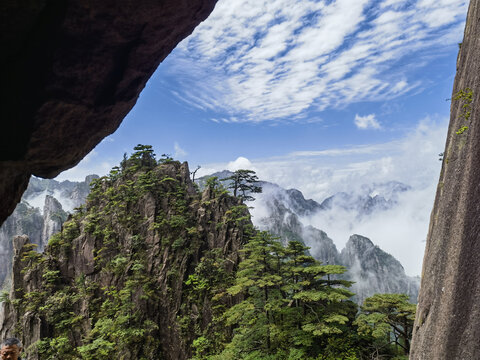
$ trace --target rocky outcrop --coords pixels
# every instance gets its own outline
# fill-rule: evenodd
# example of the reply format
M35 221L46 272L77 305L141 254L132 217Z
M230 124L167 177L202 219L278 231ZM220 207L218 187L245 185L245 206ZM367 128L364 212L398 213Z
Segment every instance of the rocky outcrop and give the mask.
M131 167L103 178L94 185L85 206L81 207L63 226L63 231L52 237L43 254L34 253L22 236L22 246L16 246L12 277L12 288L8 302L4 303L4 316L0 331L0 336L17 335L23 339L29 359L38 359L61 354L91 359L150 359L183 360L191 357L193 339L208 331L215 309L232 298L221 300L226 288L215 290L218 278L232 273L239 261L239 251L246 238L245 232L253 230L246 207L239 200L213 188L208 188L201 194L195 188L189 177L190 173L186 163L170 162L149 168L132 161Z
M18 235L29 235L31 243L40 244L43 242L42 236L43 226L43 218L38 209L32 207L27 203L21 202L16 208L14 213L8 218L0 228L0 284L3 284L6 277L10 272L14 250L12 246L12 239Z
M333 240L329 238L327 234L323 231L316 228L312 226L306 226L302 228L302 232L300 233L302 241L310 248L309 252L315 259L320 261L324 264L341 264L341 260L338 252Z
M471 0L467 17L464 39L461 44L457 62L457 71L452 96L450 122L440 178L428 233L419 301L412 344L411 359L480 359L480 256L480 168L479 164L480 154L480 0Z
M32 207L28 202L22 201L16 208L14 212L5 222L0 228L0 287L3 283L10 271L13 257L12 239L17 236L26 235L31 243L36 245L36 251L42 251L48 240L52 235L60 231L62 224L67 218L67 213L63 210L61 205L56 199L49 195L46 196L42 214L39 208Z
M7 0L2 2L0 77L2 81L1 87L0 164L0 225L14 209L27 185L31 174L50 178L75 165L106 136L114 132L136 101L146 82L158 65L180 41L190 34L197 25L207 17L214 7L216 0L112 1L112 0L88 2L80 0L56 1L37 0L26 2Z
M20 203L0 228L0 285L4 283L6 276L10 272L13 254L12 239L16 236L27 235L31 243L37 245L36 251L42 251L50 237L61 230L62 223L67 219L67 211L72 212L74 208L83 205L90 190L90 182L99 177L95 175L90 175L82 182L75 182L67 181L59 182L55 180L43 179L32 177Z
M63 223L67 218L67 213L63 210L62 206L59 201L52 196L46 195L45 202L43 210L43 219L42 240L39 244L39 251L43 251L43 250L46 245L49 238L60 231Z
M86 198L90 191L90 185L93 180L100 177L97 175L88 175L83 182L75 182L67 180L59 182L55 180L32 177L27 188L22 197L22 200L26 201L35 206L39 206L40 201L44 204L44 198L49 195L53 197L61 203L63 210L70 212L85 203Z
M340 255L340 263L345 266L348 270L346 274L347 279L355 282L351 290L356 294L355 299L360 305L368 297L378 293L399 293L408 295L413 303L417 302L420 278L407 276L401 263L392 256L373 244L371 240L365 237L358 235L352 235Z
M21 272L25 267L22 261L23 256L26 250L23 246L31 243L27 235L23 235L14 237L11 242L13 258L13 263L12 267L13 271L11 278L12 281L10 293L10 298L15 299L15 288L21 289L23 285L23 277ZM0 333L4 334L6 329L13 329L17 324L21 324L21 320L18 318L17 313L13 311L13 306L10 300L0 302ZM31 333L33 334L30 334L38 339L38 334ZM34 286L38 286L37 281Z

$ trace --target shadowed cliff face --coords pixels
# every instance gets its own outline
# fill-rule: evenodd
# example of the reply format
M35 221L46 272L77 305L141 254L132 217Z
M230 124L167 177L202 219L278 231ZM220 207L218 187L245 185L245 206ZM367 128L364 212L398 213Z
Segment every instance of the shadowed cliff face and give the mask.
M35 0L27 3L14 0L6 0L1 5L2 20L0 26L2 55L0 61L1 92L0 157L0 196L2 203L0 210L0 225L14 209L28 183L30 175L50 178L75 165L105 137L115 131L125 116L135 103L146 82L161 61L213 10L216 0L108 1L85 2L80 0L58 1Z
M471 0L467 18L464 39L460 49L457 64L457 70L452 97L451 117L442 169L431 219L423 268L423 274L412 345L411 359L480 359L480 353L480 228L480 48L480 0Z

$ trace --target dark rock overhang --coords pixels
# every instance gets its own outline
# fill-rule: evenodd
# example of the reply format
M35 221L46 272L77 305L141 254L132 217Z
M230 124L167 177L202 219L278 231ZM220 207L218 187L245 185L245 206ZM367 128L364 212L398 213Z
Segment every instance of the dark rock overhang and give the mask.
M1 27L1 57L0 186L0 225L12 212L26 187L31 174L41 177L52 178L64 170L74 166L105 137L115 131L134 104L149 78L163 59L213 10L216 0L98 0L94 1L76 0L37 0L26 2L15 0L6 0L0 5Z

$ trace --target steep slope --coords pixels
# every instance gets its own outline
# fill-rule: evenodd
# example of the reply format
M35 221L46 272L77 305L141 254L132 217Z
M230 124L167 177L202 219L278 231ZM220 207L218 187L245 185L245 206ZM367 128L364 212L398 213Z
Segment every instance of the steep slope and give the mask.
M290 202L289 199L284 196L286 193L281 192L281 197L262 197L255 202L252 210L254 224L260 229L267 231L278 237L285 247L290 241L299 241L310 247L310 253L314 258L323 262L323 263L340 264L337 249L332 240L328 237L326 233L311 226L304 226L301 222L298 215L291 208L287 207ZM300 210L300 213L306 213L310 210L308 206L306 209ZM297 210L299 207L299 201L294 205ZM300 194L301 198L304 199L300 191L296 190L294 191ZM256 208L261 206L261 210Z
M90 182L99 176L91 175L86 178L84 182L74 182L66 181L60 182L53 180L31 178L29 185L22 198L22 202L18 204L15 210L0 228L0 280L0 285L3 284L5 279L11 268L13 255L12 238L18 235L27 235L32 243L37 245L37 251L42 251L47 243L48 239L54 234L61 230L62 223L67 219L67 211L71 211L75 208L83 204L90 190Z
M4 223L0 228L0 284L3 284L7 275L11 269L13 254L12 240L16 235L27 234L31 237L31 241L36 244L40 244L43 242L42 238L43 226L44 220L38 208L34 208L23 202L18 204L15 211Z
M480 259L478 255L480 251L480 168L479 164L480 154L480 0L471 0L466 22L464 39L461 44L457 62L457 71L452 96L450 121L441 174L431 218L424 261L420 296L412 344L411 359L480 359L480 353Z
M48 195L52 196L61 203L64 210L70 212L75 208L84 204L87 197L90 191L90 183L99 177L98 175L88 175L83 182L75 182L66 180L61 182L50 179L43 179L32 177L26 190L21 199L28 202L33 206L39 206L44 203L44 198Z
M383 251L368 238L358 235L352 235L340 255L340 264L347 268L346 278L356 283L351 287L356 295L356 301L361 304L368 297L376 293L399 293L406 294L410 297L410 301L415 303L417 300L420 282L420 278L408 277L405 273L403 266L391 255Z
M273 183L261 181L262 193L255 195L256 200L252 205L251 212L254 225L277 236L285 247L289 241L300 241L310 248L309 252L316 259L325 264L336 264L345 266L348 270L344 278L355 282L350 289L355 293L354 300L361 304L364 299L377 293L402 293L407 294L412 302L417 303L419 287L419 278L407 276L403 267L394 257L373 244L368 238L358 235L353 235L347 243L345 249L339 252L334 242L325 232L310 225L306 225L301 222L310 216L323 213L332 221L339 221L335 217L347 214L356 219L362 219L374 213L390 209L398 204L399 195L410 190L410 186L394 181L378 184L362 185L359 190L346 193L336 193L319 203L311 199L305 199L301 191L294 189L285 189ZM230 177L233 173L227 170L202 177L196 180L200 187L205 187L207 178L213 176L219 179ZM229 182L222 182L227 187Z
M238 200L212 187L199 194L191 181L187 164L166 161L157 166L147 155L130 159L123 169L113 170L109 176L96 181L86 205L80 209L64 224L62 232L52 237L43 255L32 251L25 237L17 237L10 300L4 304L4 315L0 336L16 335L22 338L30 359L41 359L60 354L65 358L104 359L186 359L190 357L192 341L201 334L216 330L208 328L212 318L230 298L223 299L224 289L218 287L236 266L239 260L239 249L252 228L247 209Z
M67 214L62 208L61 204L54 197L46 196L42 214L39 208L35 208L29 205L27 201L19 203L13 213L0 228L0 247L2 250L0 253L0 284L3 285L7 275L10 271L13 257L12 239L16 236L21 235L26 235L30 237L32 243L36 245L37 251L42 251L47 241L50 237L61 229L62 224L67 218Z

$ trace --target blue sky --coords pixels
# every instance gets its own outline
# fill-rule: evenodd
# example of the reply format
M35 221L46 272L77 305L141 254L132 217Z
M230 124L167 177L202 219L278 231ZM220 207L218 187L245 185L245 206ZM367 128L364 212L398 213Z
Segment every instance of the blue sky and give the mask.
M148 83L138 101L117 132L96 148L97 162L114 164L138 143L152 144L158 153L169 153L194 165L227 162L242 156L252 159L282 156L292 152L381 143L401 138L415 127L425 116L447 116L455 68L455 59L462 36L467 2L459 0L385 1L351 0L324 1L292 0L220 1L211 16L174 50L160 66Z
M443 151L446 132L458 45L462 40L468 1L458 0L219 0L213 13L166 58L149 81L136 104L117 131L101 143L75 168L60 174L59 179L79 180L89 173L104 174L138 143L153 145L158 156L164 153L189 162L191 168L202 165L201 174L225 168L249 167L255 169L261 178L303 191L307 196L320 201L332 193L352 188L361 183L400 180L426 193L421 200L431 205L440 166L437 154ZM422 227L429 221L422 219Z

